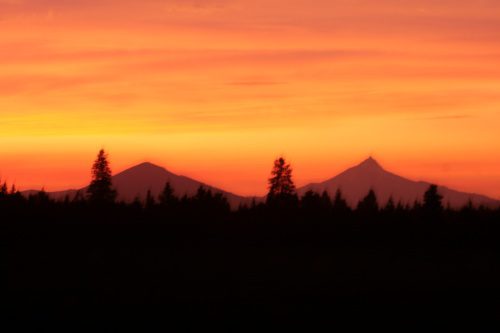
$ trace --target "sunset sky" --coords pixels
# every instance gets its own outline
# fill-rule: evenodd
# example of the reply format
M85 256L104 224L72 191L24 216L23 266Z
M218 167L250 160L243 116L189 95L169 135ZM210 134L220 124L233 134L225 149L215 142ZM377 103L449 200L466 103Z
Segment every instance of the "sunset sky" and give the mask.
M460 190L478 192L500 199L500 0L121 0L0 0L0 178L25 189L58 190L82 186L89 182L91 164L101 146L109 152L114 173L146 160L173 171L239 194L265 194L267 178L275 156L284 155L292 164L297 185L326 179L372 155L386 168L410 179L434 181Z

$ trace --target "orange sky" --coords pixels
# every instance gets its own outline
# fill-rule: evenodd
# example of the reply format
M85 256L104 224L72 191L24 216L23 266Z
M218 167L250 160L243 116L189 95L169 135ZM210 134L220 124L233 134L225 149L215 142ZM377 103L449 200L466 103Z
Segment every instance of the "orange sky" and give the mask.
M429 180L460 189L500 197L500 1L494 0L203 0L0 0L0 177L21 187L55 190L84 185L90 180L89 168L100 147L109 151L114 172L145 160L239 194L264 194L273 158L281 153L293 163L297 185L324 180L372 154L388 169L413 179Z

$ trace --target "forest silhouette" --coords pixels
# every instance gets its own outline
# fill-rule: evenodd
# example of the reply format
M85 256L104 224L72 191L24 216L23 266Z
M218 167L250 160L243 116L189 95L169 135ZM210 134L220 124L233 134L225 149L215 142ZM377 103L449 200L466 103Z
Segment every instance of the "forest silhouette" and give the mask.
M467 220L473 217L483 218L497 216L499 209L485 206L475 206L471 201L459 210L443 206L443 197L439 192L437 185L431 184L421 199L416 201L411 205L400 202L396 204L392 196L383 207L379 203L375 189L370 189L364 198L360 200L354 209L349 206L340 188L332 199L326 191L319 193L309 190L301 198L297 193L293 178L291 165L281 156L275 160L268 181L268 191L265 202L254 201L249 205L240 205L236 211L232 211L225 195L202 184L193 196L185 194L178 197L170 183L166 182L160 194L154 197L149 190L144 200L138 197L132 202L117 201L117 192L112 183L112 176L107 153L101 148L91 169L92 178L89 186L72 196L67 195L63 200L55 200L43 189L36 193L31 192L27 195L20 192L13 183L10 187L6 181L0 184L0 208L5 217L10 216L22 222L32 222L37 219L46 222L55 222L64 217L60 222L71 223L76 216L69 218L72 212L78 212L77 216L86 216L85 223L111 223L123 221L119 219L100 220L98 213L108 213L125 214L133 212L128 222L134 222L137 217L152 223L175 223L181 219L202 216L208 220L224 221L251 215L259 216L256 221L266 219L266 214L277 220L295 219L300 216L307 220L309 216L326 223L345 222L350 219L371 221L376 220L391 221L398 218L411 221L422 220L432 220L443 223L449 220Z
M339 189L333 198L327 193L306 192L301 198L297 194L291 165L282 157L275 159L268 182L268 194L265 202L255 202L232 210L224 195L202 186L193 196L177 196L173 187L167 182L158 198L149 193L144 200L138 199L130 203L117 201L107 154L101 149L91 170L92 178L86 192L60 200L53 200L44 190L24 196L14 187L4 182L0 188L0 222L7 282L5 291L6 313L13 318L47 319L68 318L88 307L110 320L123 321L127 314L139 316L175 308L167 314L172 320L197 315L209 321L220 319L238 319L240 324L251 318L306 323L311 316L318 323L331 324L360 317L367 318L413 320L417 318L463 325L477 323L477 317L485 324L499 319L499 256L500 208L474 207L471 203L459 209L444 207L437 185L431 185L421 199L410 206L390 199L383 207L379 205L375 190L370 190L354 209L348 205Z

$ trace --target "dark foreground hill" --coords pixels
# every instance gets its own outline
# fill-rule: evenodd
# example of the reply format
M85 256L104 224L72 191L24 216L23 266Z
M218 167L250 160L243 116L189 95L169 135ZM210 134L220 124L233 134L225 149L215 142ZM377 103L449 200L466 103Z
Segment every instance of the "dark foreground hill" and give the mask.
M256 330L265 327L310 329L318 324L330 331L345 325L353 332L362 327L394 327L401 331L421 331L430 327L445 331L451 327L481 331L495 326L500 314L499 224L497 212L446 213L451 215L436 221L401 215L333 218L305 216L291 212L243 212L218 217L197 213L157 220L144 212L130 208L126 210L84 210L69 214L49 212L49 223L41 213L26 220L19 218L1 223L2 263L5 281L2 299L5 308L2 314L17 322L19 332L29 325L60 325L68 331L94 331L96 327L113 331L118 325L144 331L161 331L173 329L174 325L212 327L234 331Z

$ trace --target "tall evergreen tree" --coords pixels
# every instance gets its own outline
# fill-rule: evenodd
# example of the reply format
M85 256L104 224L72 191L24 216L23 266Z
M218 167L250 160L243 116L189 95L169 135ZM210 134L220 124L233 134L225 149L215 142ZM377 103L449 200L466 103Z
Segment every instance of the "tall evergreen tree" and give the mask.
M109 168L108 156L103 149L101 149L92 167L92 180L87 190L88 195L90 202L102 204L107 204L112 203L115 201L117 193L112 186L112 173L110 167Z
M171 207L177 204L179 199L175 196L174 191L170 183L171 182L167 182L159 196L159 200L160 204L161 205L165 207Z
M286 203L286 202L290 203L294 202L295 204L298 200L295 184L292 179L292 170L291 165L287 163L283 157L281 157L275 160L273 168L271 172L271 176L268 180L268 187L269 191L267 197L267 203L279 202Z
M425 193L424 196L423 211L427 214L432 216L439 215L443 210L443 206L442 202L443 196L438 193L438 188L436 184L431 184L428 189Z

